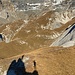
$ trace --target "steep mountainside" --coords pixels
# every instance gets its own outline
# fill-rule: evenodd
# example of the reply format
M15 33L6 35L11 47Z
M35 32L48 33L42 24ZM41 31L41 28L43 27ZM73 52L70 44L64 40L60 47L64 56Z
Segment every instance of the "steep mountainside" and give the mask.
M73 24L73 25L67 28L66 29L63 33L51 46L61 46L65 47L74 46L75 44L75 24Z
M75 73L75 65L74 67L75 63L75 47L68 48L56 47L51 47L53 48L49 47L45 47L47 48L42 48L32 52L26 53L24 54L24 53L20 55L13 57L5 59L0 60L0 70L1 74L0 75L6 75L9 65L13 63L10 63L14 60L16 60L17 63L18 61L18 59L21 58L22 55L24 55L23 60L22 61L24 62L26 71L24 71L30 74L28 75L32 75L32 74L34 70L33 62L35 59L36 65L36 70L38 73L38 75L74 75ZM16 70L11 68L10 67L10 71L11 69L13 74L13 71ZM20 69L21 66L19 62L18 66ZM11 74L10 72L9 74Z
M7 71L9 74L10 75L15 75L15 73L16 72L17 73L16 75L22 75L24 74L20 73L21 71L25 73L25 75L75 75L75 53L75 31L75 0L0 0L0 75L7 75ZM68 47L69 48L64 48L64 47ZM15 72L14 73L14 70L15 68ZM55 46L57 47L54 47ZM71 46L73 47L70 47ZM20 64L21 63L23 64ZM19 73L21 74L18 74Z
M53 27L55 26L51 25L51 23L55 22L53 21L57 19L54 19L54 15L52 14L55 14L55 11L50 11L48 12L44 14L38 18L34 19L30 21L23 20L19 20L3 25L0 27L0 33L1 33L3 37L3 41L0 42L1 47L0 49L1 57L5 58L3 57L7 56L5 57L11 56L25 52L29 52L29 51L41 48L46 46L50 46L55 39L60 36L63 32L68 26L73 24L75 22L75 18L71 19L71 20L64 24L60 23L62 25L54 28ZM3 56L3 52L5 52L4 54ZM12 54L10 53L13 52ZM15 54L14 52L15 50ZM8 54L9 52L9 56Z

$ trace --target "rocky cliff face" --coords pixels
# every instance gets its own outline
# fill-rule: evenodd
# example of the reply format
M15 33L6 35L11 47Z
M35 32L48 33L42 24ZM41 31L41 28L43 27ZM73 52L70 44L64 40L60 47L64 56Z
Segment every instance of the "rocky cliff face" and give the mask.
M74 46L75 44L75 24L71 25L73 26L68 27L58 39L56 39L56 41L50 46L61 46L65 47Z

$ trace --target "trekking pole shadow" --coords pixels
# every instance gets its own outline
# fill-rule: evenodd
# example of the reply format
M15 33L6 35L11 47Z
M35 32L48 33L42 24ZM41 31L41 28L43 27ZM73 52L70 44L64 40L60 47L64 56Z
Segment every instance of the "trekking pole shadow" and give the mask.
M36 70L36 61L34 60L33 62L34 70Z

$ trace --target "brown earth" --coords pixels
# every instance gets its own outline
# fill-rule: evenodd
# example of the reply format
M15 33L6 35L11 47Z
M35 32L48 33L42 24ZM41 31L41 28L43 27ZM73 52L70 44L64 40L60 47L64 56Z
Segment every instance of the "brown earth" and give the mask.
M39 75L75 75L75 65L74 67L75 63L75 47L66 48L58 47L44 47L46 48L42 48L28 53L26 53L16 56L13 57L0 60L0 64L5 66L4 67L4 68L8 68L6 67L10 65L6 65L8 64L13 60L15 60L16 58L16 60L22 56L23 55L25 55L25 57L29 57L29 60L27 61L28 65L27 64L26 71L29 72L33 72L34 71L33 64L33 60L37 61L36 62L36 70L37 70Z
M25 26L13 37L12 35L12 41L8 43L2 42L0 42L0 47L1 45L0 50L0 58L5 58L13 56L26 52L30 52L37 49L47 46L51 46L49 45L55 40L53 39L48 39L44 36L48 35L47 36L53 35L53 32L57 32L60 33L66 29L67 27L75 22L75 18L74 18L70 21L65 24L66 25L61 25L63 26L54 30L46 29L47 30L41 29L41 25L45 26L49 21L48 18L52 17L52 16L54 12L50 11L48 12L44 15L38 18L39 19L34 19L33 21L29 21L28 24L25 24L23 20L14 21L13 23L9 23L0 27L0 32L1 32L5 29L8 24L10 28L14 33L15 34L17 29L24 24ZM24 43L26 44L21 44L20 45L19 40L24 41L28 43L29 44ZM37 37L37 35L41 35L41 37ZM29 30L31 31L27 33L28 30ZM18 41L17 39L18 37L19 39Z
M59 32L59 33L66 29L69 25L74 23L75 22L75 18L73 19L69 22L64 25L61 25L63 26L59 28L54 30L44 30L40 28L42 24L43 25L45 26L48 22L48 18L52 16L50 15L54 12L48 12L46 15L42 16L39 18L29 22L26 26L21 29L12 39L14 40L16 41L12 41L9 43L1 42L0 45L1 46L0 49L0 65L3 66L3 70L9 69L8 68L9 66L13 59L14 60L19 58L23 55L25 55L25 57L29 57L29 60L27 61L28 65L26 68L26 71L29 72L33 72L34 68L33 67L33 60L35 60L37 64L37 66L36 64L37 70L39 74L40 75L75 75L75 65L74 67L75 63L75 47L66 48L60 47L46 47L48 46L52 43L54 39L53 40L51 39L45 39L42 37L38 38L34 36L39 35L52 35L54 31L55 32ZM11 30L13 30L15 34L15 30L23 24L25 23L21 20L18 21L13 23L11 23L7 24L1 27L0 28L0 32L2 32L6 27L6 25L10 25ZM28 45L18 43L18 40L15 40L16 38L21 38L19 39L27 42L28 42ZM31 32L27 33L26 34L26 30L31 30ZM37 29L38 33L36 31ZM39 46L42 45L41 47Z

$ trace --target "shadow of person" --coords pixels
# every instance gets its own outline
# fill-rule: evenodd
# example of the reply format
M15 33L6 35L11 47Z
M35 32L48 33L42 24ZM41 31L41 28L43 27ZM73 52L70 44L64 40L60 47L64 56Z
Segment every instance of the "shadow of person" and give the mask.
M8 69L7 74L8 75L39 75L37 70L35 70L32 72L26 72L26 69L24 63L20 57L16 63L16 60L13 60Z
M21 58L19 58L16 65L17 68L16 73L18 75L24 75L26 71L24 63Z
M26 74L24 75L39 75L37 70L32 71L34 72L26 72Z
M8 72L7 70L7 75L25 75L26 71L24 64L21 58L20 57L16 63L16 60L13 60L9 67Z
M34 70L33 73L33 75L39 75L37 70Z
M9 67L8 72L7 70L7 75L16 75L16 60L13 60Z

